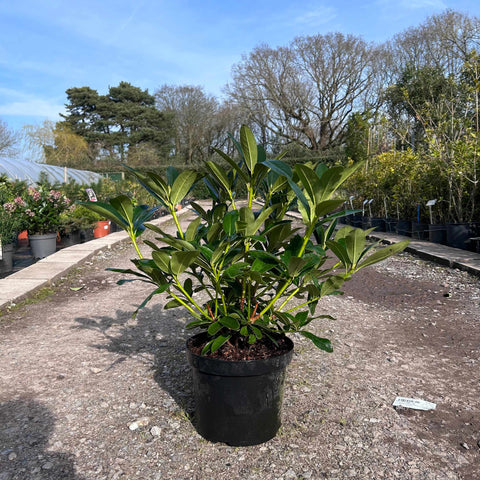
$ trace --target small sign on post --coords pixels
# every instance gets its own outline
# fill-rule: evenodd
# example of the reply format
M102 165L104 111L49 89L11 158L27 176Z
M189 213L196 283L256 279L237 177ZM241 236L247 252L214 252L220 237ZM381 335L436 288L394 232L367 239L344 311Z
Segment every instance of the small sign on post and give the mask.
M438 199L435 199L427 201L426 206L429 207L430 220L430 224L433 224L432 207L433 206L436 204L437 200Z
M371 205L374 199L370 199L368 202L369 214L370 218L371 216L372 218Z

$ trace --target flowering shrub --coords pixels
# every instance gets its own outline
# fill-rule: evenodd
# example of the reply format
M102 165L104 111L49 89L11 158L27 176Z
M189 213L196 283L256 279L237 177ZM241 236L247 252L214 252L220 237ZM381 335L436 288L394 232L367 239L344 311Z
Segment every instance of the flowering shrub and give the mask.
M18 206L14 199L19 196L20 193L24 191L26 187L23 183L10 181L6 176L0 175L0 240L3 245L8 244L14 241L18 233L25 228L22 218L16 211Z
M56 232L60 223L61 214L70 208L71 201L59 191L53 190L40 186L39 188L29 187L24 198L18 196L11 202L4 204L4 209L9 212L18 214L25 224L29 234L43 234Z

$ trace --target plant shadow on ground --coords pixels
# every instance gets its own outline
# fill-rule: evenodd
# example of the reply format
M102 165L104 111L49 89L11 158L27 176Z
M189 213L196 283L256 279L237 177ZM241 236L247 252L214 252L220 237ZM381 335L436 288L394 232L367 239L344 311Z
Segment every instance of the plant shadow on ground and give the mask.
M132 320L132 311L117 310L114 316L82 317L74 319L78 324L75 328L97 331L105 338L106 342L93 345L93 347L118 354L119 357L109 368L120 362L125 361L127 357L144 357L144 361L154 370L154 378L158 385L171 396L181 410L191 417L194 413L194 403L190 370L186 357L186 340L191 336L190 332L185 332L186 320L180 314L171 310L164 311L162 305L156 305L150 308L143 308L138 314L136 318Z
M54 452L47 450L49 437L54 429L54 418L50 410L40 403L31 399L20 399L0 402L0 461L0 478L17 479L68 480L83 480L74 472L74 456L67 453Z

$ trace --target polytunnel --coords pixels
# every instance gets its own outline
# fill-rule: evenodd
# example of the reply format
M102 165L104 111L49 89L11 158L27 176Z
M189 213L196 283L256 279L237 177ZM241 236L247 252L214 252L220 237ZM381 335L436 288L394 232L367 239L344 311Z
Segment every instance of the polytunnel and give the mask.
M58 183L66 183L74 181L79 184L89 184L97 182L103 178L100 174L90 171L50 165L42 163L38 163L26 160L0 158L0 175L5 174L9 179L14 180L26 181L29 185L37 183L42 173L44 173L49 182L53 184Z

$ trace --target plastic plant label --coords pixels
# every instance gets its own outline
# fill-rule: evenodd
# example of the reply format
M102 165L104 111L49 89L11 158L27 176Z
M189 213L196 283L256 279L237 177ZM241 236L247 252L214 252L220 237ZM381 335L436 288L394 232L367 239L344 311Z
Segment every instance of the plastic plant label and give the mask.
M97 200L96 194L92 188L86 188L85 190L89 199L89 201L96 202Z
M433 410L436 408L436 404L431 402L425 401L420 399L416 399L403 397L397 397L393 403L393 407L401 407L419 410L425 410L423 411Z

